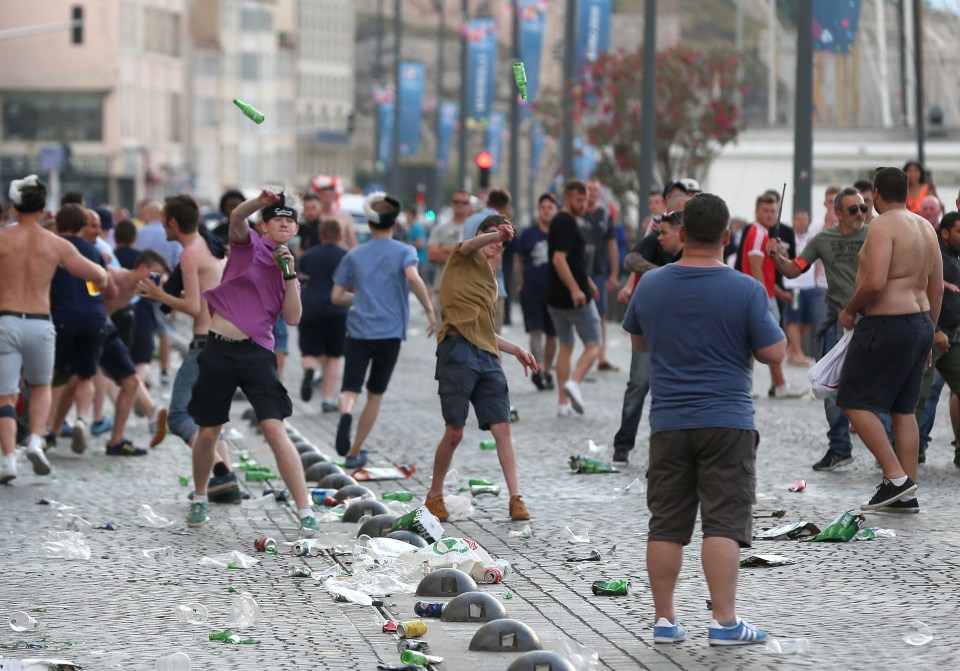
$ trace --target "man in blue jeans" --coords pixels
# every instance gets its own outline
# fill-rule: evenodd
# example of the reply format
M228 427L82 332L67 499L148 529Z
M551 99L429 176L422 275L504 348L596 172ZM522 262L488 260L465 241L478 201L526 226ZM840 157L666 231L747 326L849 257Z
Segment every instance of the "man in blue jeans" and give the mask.
M777 268L786 278L793 278L810 269L817 260L822 260L828 285L827 294L828 315L823 327L823 346L821 357L834 347L843 334L836 318L853 295L859 263L859 252L866 238L867 228L864 224L867 208L861 194L854 187L845 187L834 196L833 206L839 225L824 230L809 240L799 256L793 261L781 253L778 238L770 239L765 250L773 257ZM829 427L827 434L829 446L823 457L812 466L815 471L832 471L853 461L848 419L831 396L823 401Z

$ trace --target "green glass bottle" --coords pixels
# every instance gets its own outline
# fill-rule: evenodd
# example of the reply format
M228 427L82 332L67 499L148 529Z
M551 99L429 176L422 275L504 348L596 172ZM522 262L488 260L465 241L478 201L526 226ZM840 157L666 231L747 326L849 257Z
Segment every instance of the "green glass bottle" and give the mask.
M265 118L262 112L261 112L251 105L238 99L233 99L233 103L242 111L244 115L257 124L262 124Z
M493 451L497 449L496 442L494 439L486 439L480 441L480 449L484 451Z
M593 582L592 586L592 590L595 595L601 595L612 596L625 595L629 594L631 587L630 580L620 579L618 580L598 580Z
M385 500L407 502L411 501L413 497L413 493L409 491L402 490L398 491L384 493L382 497Z
M524 65L522 61L513 62L513 70L515 83L523 100L527 100L527 80Z

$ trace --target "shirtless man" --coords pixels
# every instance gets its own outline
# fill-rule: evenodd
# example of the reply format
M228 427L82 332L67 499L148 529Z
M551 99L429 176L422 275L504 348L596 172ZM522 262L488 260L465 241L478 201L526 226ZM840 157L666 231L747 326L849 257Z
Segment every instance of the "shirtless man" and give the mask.
M71 243L40 226L47 195L46 186L33 174L24 179L12 181L9 194L18 221L0 228L0 323L0 444L4 455L0 466L0 483L6 484L16 477L16 415L14 407L20 388L21 371L25 382L30 386L29 420L30 434L26 454L37 474L46 475L51 471L43 450L44 425L50 412L55 333L50 317L50 284L56 269L62 265L72 274L94 284L101 289L106 287L108 279L105 269L82 256Z
M216 258L199 232L199 208L195 200L186 194L166 198L161 218L168 240L179 242L183 248L179 260L183 284L183 296L173 296L149 280L141 281L138 287L142 295L168 306L193 318L193 336L188 353L176 375L171 394L168 420L169 428L189 446L193 448L199 428L187 411L193 388L199 373L198 357L206 344L211 321L208 304L203 292L218 286L222 277L225 260ZM229 454L225 441L217 440L213 476L208 484L207 492L210 502L240 502L241 494L236 476L229 468Z
M320 212L318 220L335 219L340 222L344 233L342 245L345 249L353 249L358 245L352 215L348 212L341 210L339 206L340 183L337 177L332 178L322 175L314 180L313 185L320 198Z
M929 363L943 292L943 269L936 233L925 219L907 210L908 181L905 173L897 168L882 168L875 175L875 208L880 215L873 220L860 253L855 293L838 318L844 328L854 328L839 385L837 405L844 410L866 446L874 455L883 471L883 479L870 501L861 505L862 511L919 512L919 502L913 494L916 489L919 435L915 413L924 369ZM891 413L897 452L893 449L877 413ZM855 325L857 315L863 316Z

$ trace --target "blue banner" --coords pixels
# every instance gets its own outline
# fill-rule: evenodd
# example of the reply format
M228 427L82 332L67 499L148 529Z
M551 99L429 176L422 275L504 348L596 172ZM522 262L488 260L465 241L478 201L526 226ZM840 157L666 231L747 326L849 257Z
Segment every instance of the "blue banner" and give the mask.
M594 147L586 142L581 136L575 136L573 146L574 152L573 163L575 176L579 179L584 180L591 176L595 168L596 163Z
M467 111L467 117L479 121L485 121L490 112L495 92L496 44L496 21L492 19L472 19L467 23L465 35L468 45Z
M520 24L520 42L519 49L520 59L524 64L527 81L527 100L535 100L538 88L546 18L546 7L541 0L518 0L517 10L519 14Z
M814 0L813 9L813 50L818 51L826 51L841 54L850 54L856 40L861 9L862 0Z
M582 70L586 65L596 60L598 56L609 51L611 26L612 0L579 0L579 13L578 32L575 64L578 72Z
M441 101L438 109L439 119L439 135L437 147L437 154L435 164L437 170L441 172L446 170L449 153L451 148L454 135L458 124L459 110L459 103L450 101Z
M546 137L543 127L540 123L534 122L531 128L530 137L531 142L530 153L530 172L531 180L535 182L539 173L539 169L541 158L545 143Z
M502 140L506 131L506 116L501 112L492 112L488 118L486 143L488 151L494 160L490 170L491 173L497 173L501 159Z
M379 125L379 135L377 145L377 160L381 167L385 168L390 165L393 122L393 102L383 102L378 105Z
M401 62L398 74L399 84L397 88L399 105L398 136L399 147L398 152L400 156L415 156L419 153L420 133L420 127L423 111L423 100L425 76L423 63L418 62Z

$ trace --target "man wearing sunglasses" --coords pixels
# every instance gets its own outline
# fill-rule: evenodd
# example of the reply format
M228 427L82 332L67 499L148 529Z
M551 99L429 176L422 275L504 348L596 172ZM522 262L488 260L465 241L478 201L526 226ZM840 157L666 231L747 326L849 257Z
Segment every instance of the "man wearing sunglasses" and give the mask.
M433 300L435 314L439 314L439 303L438 294L446 261L455 248L463 239L463 231L464 225L472 213L471 198L470 193L462 189L454 191L451 198L452 218L447 222L437 225L431 232L428 238L427 253L428 260L433 264L434 276L433 282L434 296Z
M827 282L827 318L823 326L823 345L820 358L834 347L842 334L837 322L839 313L853 296L859 260L858 254L866 238L867 230L863 223L867 208L856 188L848 187L839 190L834 197L832 205L838 224L823 230L811 238L796 259L791 260L780 254L779 239L770 240L765 250L774 260L779 271L787 278L795 278L804 272L810 271L818 260L822 262ZM829 446L824 456L812 466L815 471L832 471L852 462L852 445L849 435L849 422L832 397L823 401L829 428L827 434Z

